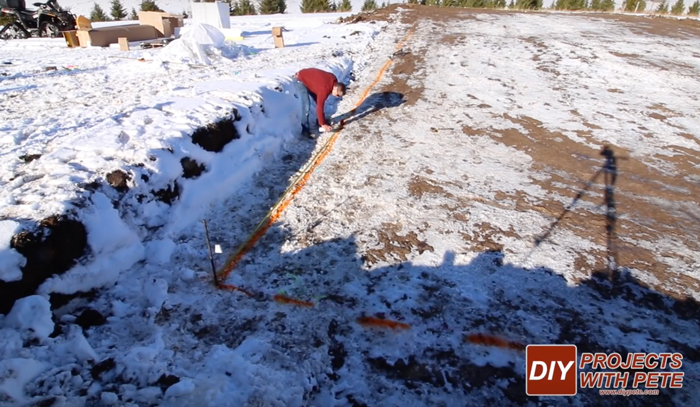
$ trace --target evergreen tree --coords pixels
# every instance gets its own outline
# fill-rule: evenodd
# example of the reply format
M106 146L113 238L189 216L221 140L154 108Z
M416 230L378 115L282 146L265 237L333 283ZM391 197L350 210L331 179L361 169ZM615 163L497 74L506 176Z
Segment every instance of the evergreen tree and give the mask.
M661 14L668 14L669 10L668 2L665 0L663 0L656 10L656 13Z
M271 14L283 14L286 9L286 0L261 0L259 4L259 10L260 14L266 15Z
M329 0L303 0L300 6L300 10L304 13L327 12L331 10L331 5Z
M615 3L614 0L603 0L601 4L601 11L607 12L611 12L614 11L615 7Z
M542 0L517 0L515 6L515 8L519 9L528 10L538 10L542 8Z
M327 12L331 11L331 5L330 0L317 0L318 4L318 12Z
M569 5L569 10L573 10L576 11L580 10L584 10L588 8L587 0L570 0Z
M497 8L504 9L506 8L506 0L495 0L493 3L493 8Z
M590 10L597 11L602 11L602 0L591 0L590 7L589 5Z
M338 10L338 6L336 2L334 0L330 5L330 11L335 12L339 11Z
M700 0L696 0L690 7L688 11L688 15L691 16L696 16L700 15Z
M623 5L623 7L624 11L629 12L643 12L646 8L646 4L645 0L624 0Z
M155 1L156 0L142 0L140 4L140 10L143 11L156 11L158 12L162 11L157 5Z
M569 9L569 0L557 0L554 4L553 8L556 10L565 10Z
M375 1L376 0L365 0L361 9L363 11L372 11L377 9L377 5Z
M302 0L301 4L300 5L300 11L303 13L311 13L315 12L316 8L316 0Z
M671 9L671 14L676 15L681 15L685 12L685 7L684 0L677 0L677 1Z
M93 22L109 21L109 18L99 4L95 3L94 2L94 6L91 12L90 16L90 20Z
M115 20L120 20L124 19L127 15L126 11L120 1L121 0L112 0L111 3L111 9L110 13L111 17Z
M342 0L340 4L338 6L338 11L343 12L348 12L352 11L352 5L350 1L351 0ZM418 0L414 0L412 1L416 1ZM409 0L410 3L411 0Z
M132 9L129 16L129 20L138 20L138 15L137 11L133 8Z
M240 1L236 3L237 11L238 14L233 14L236 15L242 16L245 15L256 15L257 13L255 6L252 2L251 0L240 0Z
M241 15L240 12L240 7L238 6L238 2L234 0L224 0L229 6L229 15L232 16L236 16Z

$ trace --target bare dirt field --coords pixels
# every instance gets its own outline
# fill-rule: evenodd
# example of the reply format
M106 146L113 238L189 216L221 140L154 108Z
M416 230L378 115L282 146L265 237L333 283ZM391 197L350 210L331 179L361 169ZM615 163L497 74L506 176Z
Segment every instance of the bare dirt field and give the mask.
M362 371L373 384L369 390L353 393L351 405L417 403L524 405L539 401L525 396L522 354L505 355L463 339L476 331L528 343L575 343L581 351L621 352L676 350L686 355L686 387L698 381L698 302L700 291L700 205L700 121L697 78L700 71L700 25L697 21L595 14L515 13L399 5L361 18L391 21L395 43L406 42L401 49L378 49L394 62L354 121L350 119L335 149L281 218L280 228L254 250L238 281L252 286L269 284L269 279L254 276L280 252L288 254L284 269L314 266L298 296L332 294L343 313L364 310L409 323L415 331L411 339L346 331L342 347L342 368ZM584 390L575 400L539 399L547 405L682 405L699 400L696 391L685 390L652 397L606 398ZM374 78L365 78L351 91L360 92ZM274 285L289 288L289 281L282 276ZM393 352L376 350L395 340ZM614 269L621 281L608 282Z

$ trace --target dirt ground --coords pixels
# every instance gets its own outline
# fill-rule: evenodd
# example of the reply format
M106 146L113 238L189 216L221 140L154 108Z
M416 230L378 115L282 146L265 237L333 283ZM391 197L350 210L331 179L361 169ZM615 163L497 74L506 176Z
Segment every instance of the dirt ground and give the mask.
M700 281L659 261L659 257L673 258L683 263L691 270L700 270L696 259L678 252L661 250L654 244L662 239L671 239L696 252L700 252L697 237L700 233L700 220L692 208L700 195L700 182L684 175L700 173L700 151L679 146L669 146L670 156L653 157L662 164L654 167L610 141L609 145L616 156L617 174L611 206L615 205L616 216L612 223L599 211L584 210L574 207L569 213L562 201L534 199L522 191L506 194L499 192L494 200L472 195L468 198L450 195L455 204L445 206L446 214L458 222L467 222L463 207L474 202L515 211L537 211L553 221L566 211L566 215L555 227L568 230L610 251L593 250L581 255L575 265L583 280L598 272L607 273L610 266L608 256L615 259L618 269L632 268L644 270L652 274L656 282L649 284L650 288L679 299L687 298L691 292L700 293ZM541 121L534 117L511 115L505 111L501 116L513 124L513 128L499 129L473 127L468 123L461 124L461 129L465 136L484 135L525 153L533 159L533 169L547 173L547 178L533 181L543 189L574 199L596 172L592 164L601 161L601 148L592 148L591 132L602 128L597 124L579 120L589 130L577 131L579 138L590 143L576 142L560 133L547 130ZM637 34L660 39L667 38L700 39L700 21L655 17L597 14L569 14L572 19L589 18L615 21ZM415 28L422 21L430 20L438 27L448 28L451 21L461 21L485 14L511 14L511 12L401 5L395 6L362 16L359 20L386 20L400 8L412 10L401 14L400 21ZM421 82L426 76L424 53L414 47L410 52L404 52L394 60L390 83L384 84L382 90L403 93L408 107L424 97ZM472 250L509 250L501 242L503 236L519 237L512 232L494 227L487 221L483 223L480 236L464 235L464 244ZM387 259L392 257L388 252L393 252L397 258L406 259L405 252L411 247L421 250L426 246L411 235L405 236L406 246L396 245L397 237L388 223L387 229L379 233L385 248L371 250L368 254L369 259ZM692 66L667 59L664 64L644 55L611 52L634 65L653 66L663 71L698 73ZM424 194L449 194L440 182L430 179L431 168L427 168L425 174L415 174L409 182L410 194L421 199ZM672 107L650 102L648 118L666 123L669 118L683 116ZM587 192L580 199L594 206L605 207L604 176L601 172L593 185L599 193ZM470 34L446 30L435 33L434 42L441 44L457 44ZM532 61L548 60L548 43L532 38L523 38L537 48ZM537 66L538 70L558 76L566 68L547 61ZM698 142L698 134L690 134L687 129L678 128L678 134L693 142ZM492 107L478 102L478 95L467 95L476 102L470 108L482 109ZM640 126L643 137L653 137L652 130ZM660 169L667 165L674 169L674 175ZM611 230L612 244L608 243L608 226ZM622 93L611 86L607 91L611 93ZM582 33L582 39L595 33ZM565 155L578 158L564 160ZM669 208L668 201L678 204ZM468 190L466 183L458 188ZM580 116L573 108L570 113ZM700 51L692 57L700 58Z

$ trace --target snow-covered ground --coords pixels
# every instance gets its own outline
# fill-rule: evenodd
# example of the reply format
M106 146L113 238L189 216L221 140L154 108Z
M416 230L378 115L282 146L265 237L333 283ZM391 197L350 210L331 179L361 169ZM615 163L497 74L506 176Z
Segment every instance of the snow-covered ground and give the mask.
M35 295L19 300L7 316L0 316L0 404L5 405L326 406L537 405L524 394L522 352L470 344L464 334L491 333L522 343L578 343L580 351L684 352L685 389L658 396L665 404L694 405L699 399L697 299L700 287L673 283L698 280L698 251L671 226L657 239L656 213L633 213L624 203L636 199L698 218L697 203L624 190L635 181L620 164L620 239L630 239L640 217L649 226L626 244L641 247L659 241L650 265L624 265L627 276L654 283L650 268L660 263L676 274L666 289L692 298L685 303L635 284L615 288L585 279L605 249L598 238L563 224L541 248L528 247L530 238L544 231L600 161L565 149L578 142L592 156L605 141L627 150L630 157L669 177L668 194L682 197L687 191L672 182L697 184L697 167L677 167L665 158L698 153L696 37L657 38L613 20L558 15L482 14L445 21L417 20L414 35L398 53L395 46L409 31L409 23L336 25L337 14L234 18L245 40L202 49L180 41L164 49L126 52L110 49L67 49L61 40L34 39L1 43L0 92L0 255L3 281L18 280L24 259L8 247L10 236L51 215L67 214L87 227L88 254L65 274L48 279ZM316 141L298 138L299 108L289 77L300 68L318 65L350 83L348 97L327 107L328 115L350 111L390 56L394 63L344 130L336 146L284 214L225 282L247 288L254 298L213 288L201 219L208 219L212 239L224 252L215 258L218 266L243 242L327 135ZM192 133L229 116L238 136L217 154L192 143ZM367 329L357 322L360 316L379 316L409 324L408 330ZM286 49L272 49L270 25L285 25ZM590 405L599 400L585 394L572 399L543 399L550 404ZM129 176L123 190L107 186L107 175L120 168ZM591 198L580 206L597 229L600 207ZM561 148L554 157L538 156L538 136ZM307 307L268 301L278 293L315 304ZM54 292L67 294L96 289L61 306ZM570 175L555 165L568 160L585 163ZM183 159L195 160L191 179L183 176Z
M348 81L351 70L360 68L367 62L366 47L378 30L378 25L340 26L328 23L339 16L321 15L286 20L285 49L273 49L269 22L258 18L242 19L241 25L246 39L238 43L227 43L202 56L182 39L161 50L123 52L111 49L67 49L63 40L34 39L2 43L4 62L0 86L3 116L0 141L3 149L1 214L20 223L70 211L88 201L91 210L81 212L81 220L88 225L93 255L118 249L118 258L87 264L87 269L108 267L112 273L96 273L108 279L122 267L128 267L143 256L140 239L119 227L119 215L135 226L151 229L166 226L173 233L197 220L222 191L232 191L267 162L276 160L282 145L295 137L299 113L290 75L307 66L318 66L332 71L342 80ZM197 129L227 116L237 118L238 147L226 149L223 154L206 151L193 143L189 136ZM111 207L110 201L121 197L100 191L94 196L85 186L117 169L128 170L132 179L129 202L118 209ZM175 208L154 199L152 192L173 187L183 171L181 162L185 157L207 167L206 172L196 180L178 181L179 203ZM108 239L97 235L109 218L117 223L107 233L125 232L121 239ZM17 157L41 154L41 159L26 163ZM2 241L6 242L15 229L6 226ZM79 286L59 290L76 291ZM17 277L16 269L7 271ZM168 219L178 219L177 225Z
M138 262L157 257L156 264L168 264L178 244L172 241L181 231L199 223L214 202L245 187L255 173L284 158L285 145L306 142L298 140L300 108L290 77L300 69L314 66L334 72L339 79L348 82L352 71L360 73L373 57L367 48L383 24L338 25L331 23L343 14L262 18L234 18L234 23L244 31L245 41L221 44L216 33L193 29L189 40L181 39L162 49L125 52L108 48L68 49L62 39L33 39L0 43L2 62L0 69L0 148L2 152L0 218L2 271L0 277L7 282L20 281L26 260L10 247L10 238L21 230L32 230L37 221L51 215L68 214L86 226L89 255L65 275L45 281L39 292L71 293L112 285L120 279L120 274ZM219 153L194 144L191 135L200 128L229 117L227 136L237 139ZM106 176L117 169L128 173L128 193L106 186ZM269 29L272 23L285 25L285 49L275 49ZM182 159L188 158L205 171L184 179ZM3 335L10 335L3 347L4 357L16 357L15 336L3 328ZM155 199L154 191L170 191L178 189L176 203ZM45 301L37 300L39 305L29 307L44 324ZM153 293L156 299L164 294L161 280L156 280ZM187 280L197 278L193 270L182 269ZM10 396L23 401L21 387ZM56 343L49 351L54 352L67 346ZM43 340L48 334L40 328L36 332ZM128 315L128 300L121 309ZM43 361L32 366L49 367Z

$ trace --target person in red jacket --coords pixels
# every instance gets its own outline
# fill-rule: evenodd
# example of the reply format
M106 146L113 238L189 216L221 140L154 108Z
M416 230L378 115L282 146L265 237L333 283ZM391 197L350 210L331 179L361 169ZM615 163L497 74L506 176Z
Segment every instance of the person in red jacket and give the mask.
M327 122L325 118L324 109L325 103L329 95L337 97L342 97L345 93L345 85L337 80L334 74L315 68L308 68L300 71L294 75L294 84L302 104L302 135L313 137L309 120L309 96L313 97L316 103L317 109L317 115L319 126L325 131L330 131L331 127Z

